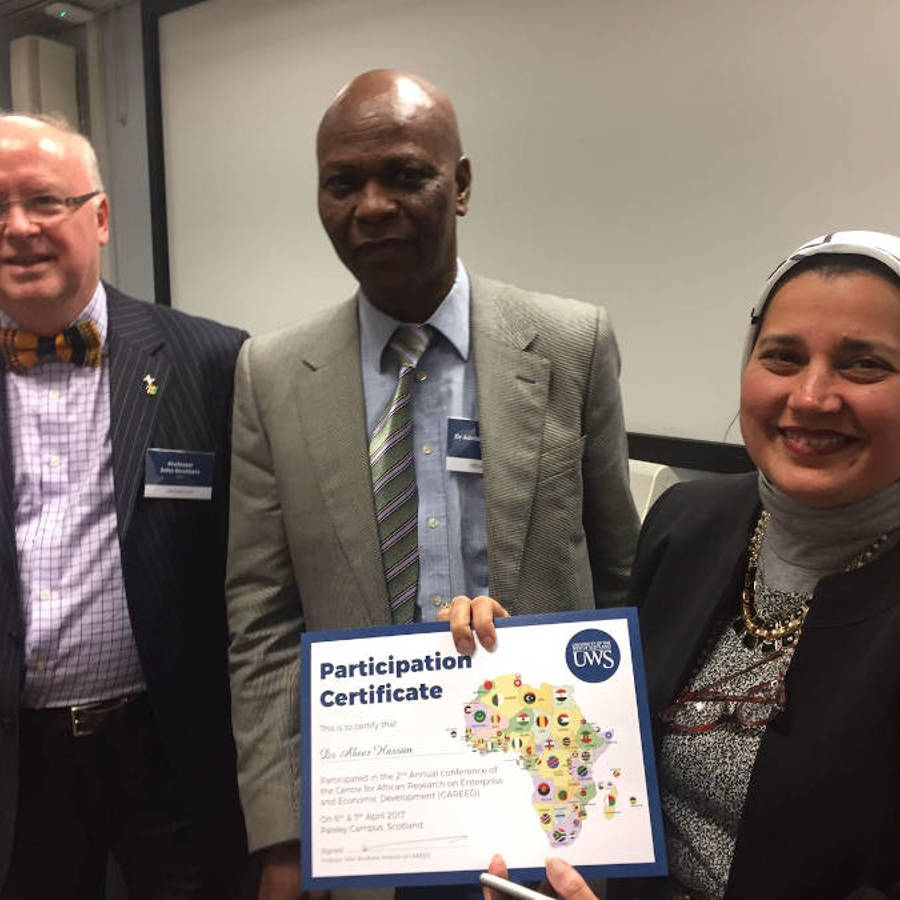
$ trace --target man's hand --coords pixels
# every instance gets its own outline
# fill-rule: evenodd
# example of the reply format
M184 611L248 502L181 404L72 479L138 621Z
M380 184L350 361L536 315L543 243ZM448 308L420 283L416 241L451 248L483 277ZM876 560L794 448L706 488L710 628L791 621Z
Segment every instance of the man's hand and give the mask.
M457 651L464 655L471 655L475 648L474 634L485 649L492 650L496 644L496 631L493 624L495 618L508 617L509 613L498 602L487 596L479 596L473 599L465 596L456 596L450 604L446 604L438 611L438 620L449 621L452 634Z
M267 849L264 853L258 900L328 900L330 893L326 891L303 892L301 888L300 850L298 842L287 842Z

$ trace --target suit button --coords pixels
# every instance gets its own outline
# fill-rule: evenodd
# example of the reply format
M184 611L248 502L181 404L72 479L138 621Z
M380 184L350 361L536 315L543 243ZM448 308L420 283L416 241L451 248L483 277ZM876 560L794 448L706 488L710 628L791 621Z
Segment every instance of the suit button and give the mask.
M0 733L9 736L15 734L16 730L16 722L14 718L10 717L0 718Z

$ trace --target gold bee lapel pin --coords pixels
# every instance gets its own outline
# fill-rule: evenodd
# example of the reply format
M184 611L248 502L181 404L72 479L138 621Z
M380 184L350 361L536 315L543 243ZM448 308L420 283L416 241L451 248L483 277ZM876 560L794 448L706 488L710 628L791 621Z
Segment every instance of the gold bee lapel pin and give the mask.
M158 391L158 386L154 377L149 374L145 374L142 380L145 393L149 396L155 396Z

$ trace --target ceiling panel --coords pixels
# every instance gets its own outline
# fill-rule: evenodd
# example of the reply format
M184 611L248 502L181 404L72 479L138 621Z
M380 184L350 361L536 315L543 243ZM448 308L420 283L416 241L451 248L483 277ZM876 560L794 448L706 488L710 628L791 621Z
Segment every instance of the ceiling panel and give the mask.
M0 0L0 21L16 34L32 33L45 34L66 27L74 27L75 23L65 23L46 14L43 10L52 0ZM78 0L78 7L96 12L104 11L121 4L121 0Z

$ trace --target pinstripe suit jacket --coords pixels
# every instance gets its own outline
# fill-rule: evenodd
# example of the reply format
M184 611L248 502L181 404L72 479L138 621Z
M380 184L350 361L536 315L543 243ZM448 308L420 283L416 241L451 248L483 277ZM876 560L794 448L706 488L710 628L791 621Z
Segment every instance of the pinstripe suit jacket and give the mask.
M237 366L233 438L232 501L227 585L234 721L242 801L252 850L298 837L298 646L301 631L390 623L369 475L356 303L353 299L308 322L247 342ZM627 479L627 455L618 381L619 356L604 310L594 305L529 292L471 276L471 326L484 464L490 590L513 613L571 609L621 601L624 595L638 527Z
M182 784L182 796L208 851L240 865L244 836L237 800L229 716L223 588L226 540L230 413L234 364L244 332L126 297L108 286L111 442L119 542L129 612L152 706L168 756ZM20 607L14 523L14 486L6 412L5 379L0 372L0 885L5 877L12 842L17 796L17 718L24 673L23 628ZM215 451L212 501L148 500L141 495L147 447ZM149 373L155 377L159 392L151 397L143 390L142 377Z

